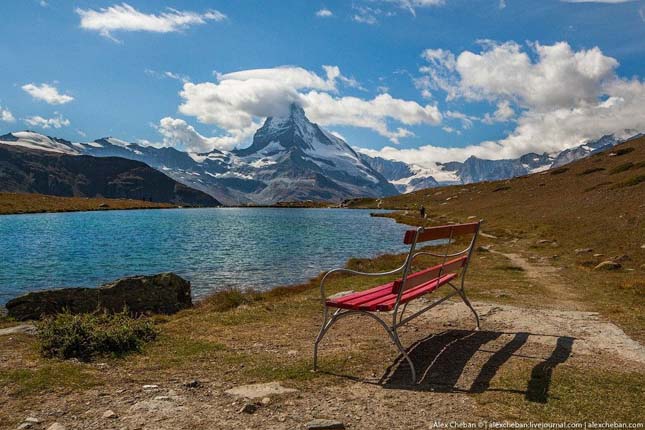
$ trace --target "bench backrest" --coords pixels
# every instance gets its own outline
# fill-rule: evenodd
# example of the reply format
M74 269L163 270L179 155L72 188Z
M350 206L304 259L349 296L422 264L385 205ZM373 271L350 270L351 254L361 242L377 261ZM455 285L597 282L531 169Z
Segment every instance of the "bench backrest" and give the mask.
M410 250L407 260L407 264L402 278L394 282L393 289L395 293L415 287L437 278L453 273L459 273L463 279L480 227L480 221L471 223L455 224L411 230L406 231L404 237L404 243L410 245ZM414 273L410 270L415 258L421 255L429 255L441 259L440 263ZM457 237L467 235L471 237L466 248L456 252L449 252L450 246ZM445 246L437 246L437 249L416 251L417 244L429 241L437 241ZM443 247L443 253L439 252Z

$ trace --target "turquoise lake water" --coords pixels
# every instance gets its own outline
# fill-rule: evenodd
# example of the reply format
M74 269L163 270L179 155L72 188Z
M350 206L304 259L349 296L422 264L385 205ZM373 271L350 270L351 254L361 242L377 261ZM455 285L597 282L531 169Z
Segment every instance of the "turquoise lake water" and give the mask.
M371 217L368 210L249 208L193 209L86 212L0 216L0 304L29 291L47 288L78 286L92 287L124 276L172 271L191 281L195 298L212 291L231 287L265 289L304 281L327 269L344 265L349 257L372 257L384 253L405 251L402 240L405 227L387 218Z

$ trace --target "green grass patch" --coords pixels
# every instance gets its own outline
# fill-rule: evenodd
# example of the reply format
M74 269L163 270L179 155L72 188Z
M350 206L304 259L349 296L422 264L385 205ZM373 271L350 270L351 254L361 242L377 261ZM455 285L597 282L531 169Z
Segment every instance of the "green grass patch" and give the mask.
M603 171L606 169L602 167L595 167L593 168L589 168L578 174L578 176L582 176L587 175L601 171Z
M613 183L611 182L605 181L585 189L584 192L589 192L595 190L604 186L610 185Z
M68 313L64 313L45 319L37 324L39 345L41 353L44 357L64 359L76 358L82 361L90 361L99 356L110 356L117 357L132 352L140 351L144 344L153 340L157 337L157 332L151 320L143 318L132 318L125 312L114 314L87 314L75 315Z
M503 371L493 388L500 391L484 393L477 400L486 406L493 419L520 419L524 421L558 422L563 421L572 422L585 421L608 422L642 422L642 402L645 395L645 387L642 383L643 374L636 372L622 372L603 370L580 369L572 366L562 365L555 368L546 389L546 402L531 401L530 396L521 394L528 389L531 376L531 362Z
M643 182L645 182L645 175L637 175L626 180L615 184L610 188L612 189L616 189L634 186L639 184Z
M609 173L613 175L614 174L616 174L629 170L634 167L634 163L630 162L628 162L619 165L611 169Z
M163 336L158 342L146 349L146 356L150 357L161 367L170 368L187 363L192 363L201 359L208 358L212 358L213 354L217 352L227 350L224 344L198 339Z
M59 362L34 369L25 369L27 368L4 370L0 370L0 386L6 386L13 395L25 395L58 388L77 389L82 389L92 387L100 383L92 374L83 369L80 365L76 364Z

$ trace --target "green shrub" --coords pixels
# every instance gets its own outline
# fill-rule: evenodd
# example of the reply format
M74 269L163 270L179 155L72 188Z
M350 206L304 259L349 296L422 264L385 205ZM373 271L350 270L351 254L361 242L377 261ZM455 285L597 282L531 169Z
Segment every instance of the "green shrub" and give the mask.
M82 361L89 361L99 356L121 356L130 352L139 351L145 343L154 340L157 336L157 332L152 321L142 318L132 318L125 312L114 314L103 313L74 315L67 312L45 319L37 324L41 352L44 357L64 359L76 358Z
M610 170L610 174L615 174L623 172L628 170L635 166L632 162L628 162L619 165L615 167Z
M220 312L227 311L238 307L242 305L251 304L262 299L260 294L253 291L249 291L245 292L234 288L219 291L212 294L203 299L200 303L201 307L206 307L213 311Z
M645 175L639 175L628 179L622 182L614 184L614 185L610 188L615 189L633 186L637 185L643 182L645 182Z
M566 167L562 167L551 170L550 173L552 175L557 175L562 174L568 171L569 169Z
M596 168L591 168L587 169L582 172L577 175L580 176L586 175L605 170L605 168L601 167L594 167Z

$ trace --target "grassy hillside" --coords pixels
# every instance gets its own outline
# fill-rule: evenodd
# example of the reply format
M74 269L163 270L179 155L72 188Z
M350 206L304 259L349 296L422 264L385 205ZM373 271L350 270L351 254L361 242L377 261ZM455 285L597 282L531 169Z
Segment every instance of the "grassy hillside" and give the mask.
M645 138L638 138L569 165L540 173L508 180L422 190L413 193L382 199L381 207L403 210L391 215L399 221L414 225L424 224L417 210L424 205L428 214L427 225L476 219L484 219L483 231L496 238L482 237L480 243L486 243L498 248L520 252L529 257L546 259L559 268L576 292L582 294L591 307L620 324L633 335L642 339L645 332L645 214ZM592 270L596 265L607 260L619 261L623 269L609 272ZM374 208L378 206L378 200L362 199L350 202L350 207Z
M68 197L60 197L38 194L14 193L0 193L0 214L38 213L43 212L60 212L101 210L132 209L171 208L176 206L165 203L159 203L136 200L124 199L88 198Z

